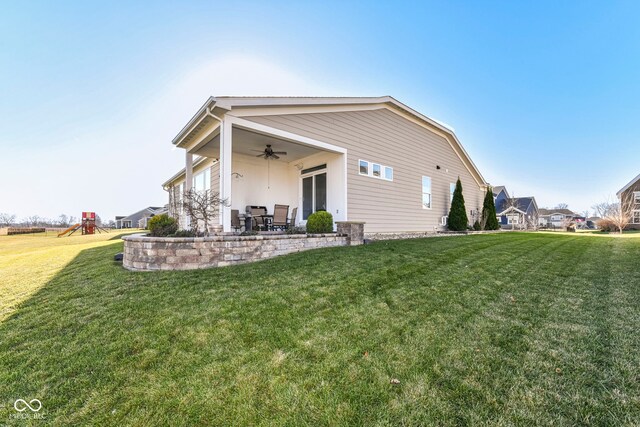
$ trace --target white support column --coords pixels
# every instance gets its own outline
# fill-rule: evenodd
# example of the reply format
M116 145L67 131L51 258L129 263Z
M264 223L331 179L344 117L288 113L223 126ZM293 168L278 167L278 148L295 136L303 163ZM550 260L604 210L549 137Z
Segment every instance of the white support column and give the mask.
M187 151L185 161L185 185L184 192L185 194L192 189L193 181L193 154ZM191 220L187 213L185 211L185 228L189 228ZM183 197L184 200L184 194Z
M220 221L224 232L231 232L231 187L232 159L232 123L228 119L224 119L221 125L220 136L220 157L219 159L220 165L219 169L220 173L220 197L227 200L227 205L221 208Z

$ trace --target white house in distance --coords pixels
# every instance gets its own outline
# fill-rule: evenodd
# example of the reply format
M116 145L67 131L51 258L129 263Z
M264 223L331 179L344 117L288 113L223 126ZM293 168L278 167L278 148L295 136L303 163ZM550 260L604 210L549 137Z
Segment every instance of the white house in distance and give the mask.
M304 223L312 212L322 210L330 212L336 221L364 221L366 233L423 232L444 228L450 207L452 184L461 179L470 222L478 218L487 184L452 130L388 96L353 98L243 97L210 97L172 141L174 145L185 150L185 167L162 185L170 196L170 206L178 206L183 193L191 188L214 189L230 204L220 209L219 222L225 231L231 231L231 210L245 211L246 206L266 206L271 214L275 203L297 208L296 223ZM181 225L185 226L184 214L179 209L173 214L180 217Z
M563 208L558 208L554 209L539 209L539 215L538 220L541 227L557 228L561 228L566 227L569 223L576 215L573 211Z

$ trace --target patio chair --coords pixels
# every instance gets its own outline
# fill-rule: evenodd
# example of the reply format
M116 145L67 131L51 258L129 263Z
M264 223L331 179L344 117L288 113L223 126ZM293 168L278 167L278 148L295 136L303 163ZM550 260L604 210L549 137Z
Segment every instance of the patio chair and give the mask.
M266 230L266 225L264 216L267 215L267 211L266 207L262 206L248 206L247 211L251 213L253 228L255 229L262 230Z
M297 207L295 208L293 208L292 211L291 217L289 221L288 228L292 228L296 226L297 211Z
M282 205L276 204L274 207L274 211L273 220L271 226L272 229L286 229L288 226L288 217L289 205Z
M240 220L239 214L239 210L236 210L232 209L231 212L231 227L236 231L241 231L242 227L242 223Z

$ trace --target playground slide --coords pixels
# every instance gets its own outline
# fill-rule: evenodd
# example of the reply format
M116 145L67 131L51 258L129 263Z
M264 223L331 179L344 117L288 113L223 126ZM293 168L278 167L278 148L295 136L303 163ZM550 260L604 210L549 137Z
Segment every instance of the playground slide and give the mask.
M74 231L75 231L82 226L78 223L71 226L63 232L59 233L57 237L61 237L69 232Z

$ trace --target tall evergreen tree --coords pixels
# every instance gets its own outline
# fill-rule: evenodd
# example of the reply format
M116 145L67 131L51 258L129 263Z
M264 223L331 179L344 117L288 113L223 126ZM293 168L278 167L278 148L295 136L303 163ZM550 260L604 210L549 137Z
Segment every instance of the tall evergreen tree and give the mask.
M492 188L489 187L485 196L483 204L482 217L482 224L484 225L483 230L497 230L501 227L498 222Z
M468 219L466 211L462 187L460 179L458 178L452 200L451 207L448 219L448 229L454 231L463 231L468 229Z

